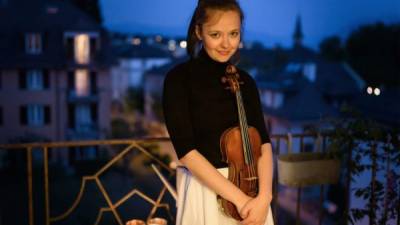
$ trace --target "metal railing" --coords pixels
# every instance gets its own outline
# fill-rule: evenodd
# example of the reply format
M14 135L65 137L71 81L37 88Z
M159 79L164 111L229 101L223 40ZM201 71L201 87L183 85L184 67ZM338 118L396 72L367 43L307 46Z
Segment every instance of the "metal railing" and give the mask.
M116 220L119 225L123 225L124 223L117 209L120 206L135 195L140 197L153 206L147 218L152 218L158 208L165 208L171 217L172 217L169 205L161 202L167 190L166 186L163 185L157 197L152 199L145 193L135 188L118 200L113 202L99 177L112 167L119 160L127 156L129 152L136 151L148 157L152 160L160 167L168 171L168 176L173 177L176 172L158 158L149 152L144 146L149 143L162 142L169 142L169 138L155 138L153 139L124 140L77 141L44 143L16 144L6 145L0 145L0 151L5 149L12 150L25 150L27 158L26 162L27 168L27 181L29 225L35 225L35 213L33 191L33 162L32 153L33 149L42 151L43 159L44 205L45 215L44 220L47 225L66 219L79 205L88 182L94 182L100 191L102 196L108 205L100 209L96 218L95 225L99 224L105 212L110 212ZM68 148L73 147L98 146L119 146L124 145L127 146L110 160L95 173L81 178L81 184L79 192L72 204L64 213L56 216L52 216L50 201L49 168L49 148L53 151L64 151ZM305 150L306 146L314 146L315 149L323 151L326 147L327 136L320 136L301 134L293 135L272 135L272 142L275 156L290 150L297 147L300 152ZM277 172L275 169L273 201L273 214L278 216L278 208L275 204L279 201L278 188ZM299 220L300 216L301 188L299 188L297 194L296 213L296 220ZM324 188L322 185L320 188L320 203L322 206ZM318 224L321 224L322 218L322 212L321 210ZM278 224L278 218L275 216L275 224ZM274 163L276 166L276 157L274 157ZM310 145L305 144L310 143Z

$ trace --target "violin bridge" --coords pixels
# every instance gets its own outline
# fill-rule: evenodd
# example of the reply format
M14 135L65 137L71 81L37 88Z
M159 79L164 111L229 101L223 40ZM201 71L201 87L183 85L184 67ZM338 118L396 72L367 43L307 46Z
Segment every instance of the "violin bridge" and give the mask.
M259 178L257 177L247 177L249 178L244 178L244 180L249 181L257 180Z

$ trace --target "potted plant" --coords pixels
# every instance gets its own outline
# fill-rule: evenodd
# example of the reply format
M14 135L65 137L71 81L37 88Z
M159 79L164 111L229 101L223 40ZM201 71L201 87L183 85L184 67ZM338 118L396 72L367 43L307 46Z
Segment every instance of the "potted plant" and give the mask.
M321 151L313 152L292 153L291 149L292 143L292 135L288 133L288 154L278 155L278 182L281 184L292 187L301 187L314 185L333 184L338 182L340 173L340 160L336 151L320 152ZM316 143L318 150L321 143L322 135L318 135Z

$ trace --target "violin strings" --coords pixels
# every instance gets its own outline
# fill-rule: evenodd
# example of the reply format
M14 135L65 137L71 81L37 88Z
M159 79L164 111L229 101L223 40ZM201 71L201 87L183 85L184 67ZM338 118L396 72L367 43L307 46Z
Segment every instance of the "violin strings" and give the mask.
M244 145L246 149L242 149L246 152L245 153L247 156L249 163L252 166L248 166L248 171L251 177L256 176L256 173L252 165L254 165L254 161L251 148L249 134L248 130L249 128L247 123L245 111L242 99L241 92L239 91L238 90L237 95L239 116L242 122L241 126L241 130L243 133L242 138L243 136L245 137L241 139L244 141ZM255 182L251 181L250 184L252 189L254 189L254 184L255 186L257 182Z

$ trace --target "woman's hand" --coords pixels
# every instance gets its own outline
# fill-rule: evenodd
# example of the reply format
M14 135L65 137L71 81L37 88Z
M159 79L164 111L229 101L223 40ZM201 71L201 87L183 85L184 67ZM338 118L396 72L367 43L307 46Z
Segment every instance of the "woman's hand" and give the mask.
M272 199L270 200L265 197L261 197L259 194L257 197L252 199L246 203L240 211L239 210L241 217L244 219L241 222L242 225L263 225L265 222L267 218L268 214L269 206Z
M254 198L252 198L247 195L243 193L242 197L238 200L240 201L234 202L234 203L238 212L242 212L241 211L247 203L248 203Z

